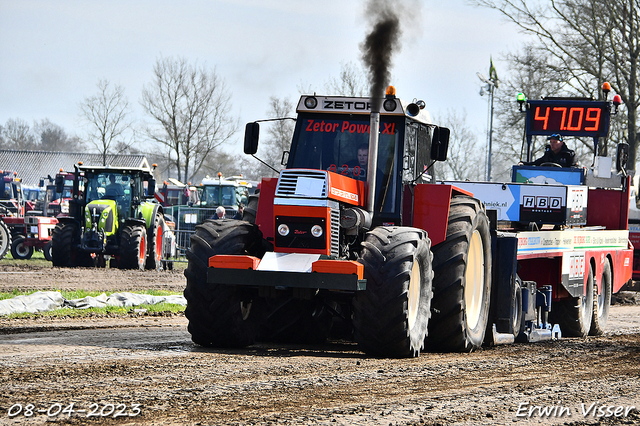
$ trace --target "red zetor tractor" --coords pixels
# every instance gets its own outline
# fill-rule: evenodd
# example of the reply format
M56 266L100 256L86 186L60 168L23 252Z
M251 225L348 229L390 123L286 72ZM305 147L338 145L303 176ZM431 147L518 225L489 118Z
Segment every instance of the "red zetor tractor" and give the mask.
M470 351L484 344L558 339L565 330L550 322L552 317L571 335L603 332L610 295L631 277L631 254L626 227L627 180L618 176L595 183L606 188L590 190L584 183L552 185L515 180L511 184L436 182L430 171L434 163L446 159L450 130L433 124L421 101L408 104L398 99L390 86L384 99L302 96L297 107L298 116L287 163L278 178L265 178L245 209L244 220L208 220L196 227L187 256L186 313L193 342L204 346L243 347L257 340L292 342L320 342L334 335L351 336L368 355L411 358L425 349L440 351ZM258 122L246 126L245 153L253 155L258 151ZM587 196L601 206L617 203L618 221L596 206L586 218ZM597 105L605 122L598 129L599 138L607 135L610 104ZM592 128L596 106L585 106ZM560 169L547 167L531 179L548 172L557 176ZM522 166L513 174L520 178L529 166ZM551 312L552 299L559 308ZM583 172L568 170L563 175Z

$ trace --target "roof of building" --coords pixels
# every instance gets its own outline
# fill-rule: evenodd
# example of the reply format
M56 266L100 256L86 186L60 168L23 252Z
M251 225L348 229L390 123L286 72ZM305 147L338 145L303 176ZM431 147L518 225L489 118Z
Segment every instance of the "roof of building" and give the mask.
M15 150L0 150L0 170L8 170L17 173L17 177L21 179L23 184L37 186L41 178L52 177L62 169L66 171L73 171L76 163L81 162L86 166L102 166L103 159L101 154L37 151ZM106 164L114 167L144 167L149 168L149 164L145 156L141 154L131 155L107 155Z

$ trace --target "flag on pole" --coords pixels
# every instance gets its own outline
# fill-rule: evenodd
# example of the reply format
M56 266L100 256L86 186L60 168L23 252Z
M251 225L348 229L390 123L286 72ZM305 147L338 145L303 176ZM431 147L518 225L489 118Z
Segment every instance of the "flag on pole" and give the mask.
M491 57L490 56L490 60L489 79L492 80L494 83L496 88L498 87L498 83L499 79L498 80L497 72L494 65Z

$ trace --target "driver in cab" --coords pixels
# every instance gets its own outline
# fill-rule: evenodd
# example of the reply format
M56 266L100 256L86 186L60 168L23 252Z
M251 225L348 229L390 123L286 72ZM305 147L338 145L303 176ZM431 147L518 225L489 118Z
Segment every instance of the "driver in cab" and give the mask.
M561 134L553 134L548 137L549 143L546 147L545 152L543 156L534 161L533 165L538 166L547 165L548 162L553 166L557 165L563 167L573 167L578 165L575 156L575 151L569 149L563 141Z
M114 174L109 174L109 179L110 183L106 186L105 191L105 197L120 197L124 196L124 190L122 185L116 182L116 178Z

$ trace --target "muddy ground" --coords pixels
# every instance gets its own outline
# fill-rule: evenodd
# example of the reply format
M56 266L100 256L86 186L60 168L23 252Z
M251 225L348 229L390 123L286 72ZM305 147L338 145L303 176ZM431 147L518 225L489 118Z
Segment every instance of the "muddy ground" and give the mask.
M310 425L357 425L608 424L640 424L640 305L630 303L612 306L608 330L605 336L488 348L468 354L426 353L415 359L374 359L366 356L351 342L335 341L322 345L288 345L258 344L242 350L212 350L192 344L183 315L163 316L132 315L118 318L92 317L78 320L0 319L0 425L80 424L209 425L297 424ZM0 265L0 292L12 289L77 289L120 291L149 288L181 291L186 283L182 271L152 272L54 268Z

